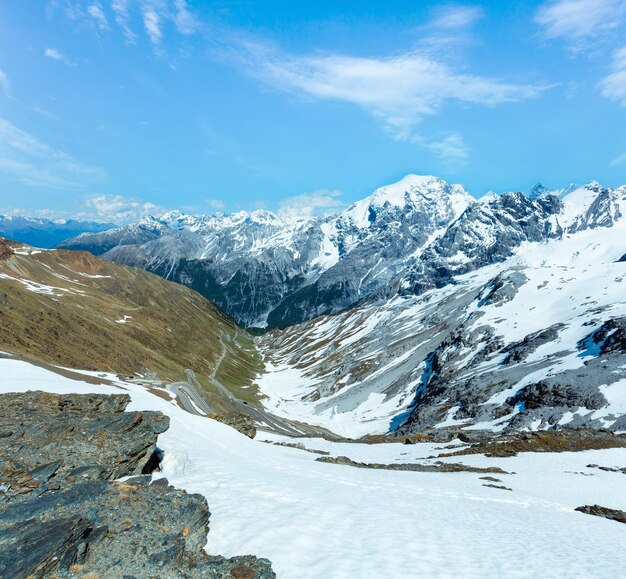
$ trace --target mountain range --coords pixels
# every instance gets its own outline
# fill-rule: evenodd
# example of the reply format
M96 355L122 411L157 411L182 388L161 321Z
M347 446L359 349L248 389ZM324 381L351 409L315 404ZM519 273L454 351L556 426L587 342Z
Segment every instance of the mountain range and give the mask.
M267 330L253 344L264 362L254 380L259 403L274 416L298 421L350 437L389 432L395 435L463 431L468 436L568 426L626 430L626 365L626 302L623 297L626 259L626 186L610 189L594 182L553 192L537 186L529 195L515 192L475 199L459 185L451 185L436 177L410 175L399 182L382 188L336 215L323 218L292 219L266 211L229 215L191 216L173 212L102 232L82 233L59 247L86 250L107 260L140 267L188 286L213 300L241 324Z
M334 216L296 219L265 211L196 216L173 212L103 232L85 233L59 244L61 248L87 250L110 261L141 267L169 279L187 285L212 300L244 326L264 328L284 327L322 315L340 312L364 300L408 293L413 294L450 283L454 276L507 258L524 242L557 238L565 233L612 223L621 213L617 202L621 189L609 190L594 182L583 187L551 192L537 186L529 197L517 192L474 199L461 185L450 185L438 177L409 175L397 183L386 186Z
M116 226L111 223L104 223L71 219L52 219L37 217L14 215L0 215L0 236L40 248L51 248L68 239L76 236L84 232L99 232L108 230Z

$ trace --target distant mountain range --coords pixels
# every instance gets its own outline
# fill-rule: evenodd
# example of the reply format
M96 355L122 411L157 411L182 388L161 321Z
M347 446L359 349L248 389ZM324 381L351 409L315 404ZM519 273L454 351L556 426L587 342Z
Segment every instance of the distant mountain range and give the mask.
M116 227L111 223L101 223L76 220L56 220L36 217L14 216L8 216L0 215L0 236L12 239L38 248L51 248L68 239L76 236L84 232L100 232Z
M63 248L87 250L110 261L141 267L192 288L214 301L244 326L265 328L284 327L322 315L336 313L368 300L384 299L397 295L412 295L453 282L455 276L507 259L523 243L559 238L576 231L612 224L621 214L617 200L625 188L610 190L595 182L552 192L538 185L528 196L518 192L475 199L461 185L450 185L438 177L409 175L397 183L383 187L336 215L324 218L292 219L266 211L197 216L171 212L158 218L148 217L133 224L103 232L83 233L58 245Z

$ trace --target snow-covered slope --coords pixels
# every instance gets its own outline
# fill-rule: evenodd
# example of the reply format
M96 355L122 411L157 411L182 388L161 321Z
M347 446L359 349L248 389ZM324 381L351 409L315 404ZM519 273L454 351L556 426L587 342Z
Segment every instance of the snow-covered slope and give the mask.
M400 433L447 427L499 430L585 424L626 432L626 262L620 260L626 249L626 219L617 219L611 226L561 232L558 238L523 243L504 262L485 266L455 277L453 283L418 295L405 295L364 305L333 317L325 317L262 337L260 343L269 371L259 379L259 385L268 398L266 405L274 412L323 426L351 437L400 427ZM564 204L586 205L581 190ZM624 207L623 189L615 204Z
M0 359L0 393L37 389L60 393L77 392L126 393L133 397L129 410L158 410L170 416L171 428L159 437L159 445L165 452L163 475L175 486L206 495L211 513L208 553L226 555L250 551L270 559L278 577L351 579L358 578L402 577L620 577L626 564L626 525L573 511L579 505L598 504L617 509L626 509L622 474L587 467L592 464L610 466L625 464L625 449L615 449L556 454L538 453L498 459L478 455L439 459L481 467L498 467L515 474L495 474L511 491L490 487L481 473L427 473L361 469L316 461L317 454L252 440L211 419L190 415L171 403L130 382L111 386L87 384L17 361ZM433 464L427 457L440 453L443 444L385 445L338 444L316 439L302 439L306 447L367 462ZM276 436L260 435L276 442Z

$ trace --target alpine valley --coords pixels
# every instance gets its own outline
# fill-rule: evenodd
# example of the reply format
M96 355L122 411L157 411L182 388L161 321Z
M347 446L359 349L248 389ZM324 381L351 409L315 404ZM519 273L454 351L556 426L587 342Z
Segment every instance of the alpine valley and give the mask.
M595 182L552 192L538 185L528 196L518 192L475 199L460 185L450 185L437 177L411 175L379 190L336 215L325 218L291 219L265 211L230 215L190 216L174 212L101 233L82 233L59 247L87 250L110 261L138 266L193 288L214 301L241 324L267 330L256 342L266 367L257 381L265 407L278 415L316 425L345 436L390 433L404 435L427 431L502 432L543 429L563 425L626 430L626 302L623 287L626 271L626 186L610 190Z
M265 211L193 216L175 211L102 231L85 231L48 251L0 238L0 413L0 574L55 573L62 577L123 576L119 561L136 576L199 577L368 577L405 576L617 576L623 568L625 508L622 480L626 466L626 186L608 189L595 182L553 191L537 185L529 194L514 192L475 198L462 187L431 176L410 175L331 216L299 219ZM13 558L17 535L23 543L38 546ZM108 496L119 497L120 512L109 510ZM532 553L520 574L519 553Z

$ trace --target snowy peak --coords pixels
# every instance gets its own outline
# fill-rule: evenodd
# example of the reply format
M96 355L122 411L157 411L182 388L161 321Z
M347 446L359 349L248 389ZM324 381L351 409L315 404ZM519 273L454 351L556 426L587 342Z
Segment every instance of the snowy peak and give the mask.
M613 190L605 188L596 181L592 181L587 184L572 191L567 192L562 198L563 207L559 217L559 223L567 232L572 233L585 229L600 227L610 227L621 217L626 206L623 205L623 197L620 193L620 189Z
M394 184L381 187L368 197L353 204L339 215L339 219L348 222L359 228L369 228L371 224L378 220L379 216L384 214L395 215L402 213L419 212L430 215L438 222L453 221L475 200L461 185L451 185L437 177L410 174Z
M422 176L413 174L409 174L396 183L378 188L372 195L362 201L374 206L381 206L387 203L401 207L410 202L415 202L418 197L422 197L432 201L451 194L452 187L440 178L433 176Z

